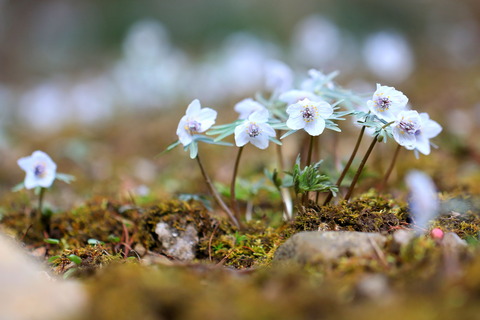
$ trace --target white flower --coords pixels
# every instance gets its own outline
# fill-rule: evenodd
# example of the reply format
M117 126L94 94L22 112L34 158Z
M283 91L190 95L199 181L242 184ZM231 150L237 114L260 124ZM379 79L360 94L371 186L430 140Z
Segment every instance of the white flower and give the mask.
M269 137L275 137L275 131L267 122L269 117L269 113L267 109L263 109L265 110L260 110L253 113L241 124L235 128L235 141L237 146L241 147L245 145L249 142L260 149L266 149L269 144Z
M301 90L290 90L288 91L283 93L279 96L279 100L284 102L288 104L289 105L294 104L304 99L307 99L311 101L323 101L323 99L317 95L309 91Z
M333 114L333 109L331 105L324 101L312 101L308 99L304 99L289 106L286 111L289 116L286 125L291 129L296 130L303 129L312 136L320 135L325 130L325 120Z
M413 170L406 175L406 182L410 191L409 207L415 223L422 231L428 228L428 223L439 213L439 202L435 186L432 180L429 176L422 172Z
M265 70L265 85L267 89L274 93L279 93L283 92L292 88L294 77L293 72L289 66L282 62L277 60L270 60L266 62L264 70Z
M24 181L24 185L26 189L31 189L37 187L49 188L52 184L55 179L56 175L56 170L57 166L47 154L41 151L35 151L31 156L27 157L20 158L17 162L21 169L26 172L26 176Z
M201 105L198 99L194 99L189 105L186 111L186 115L183 116L180 121L176 132L178 136L181 143L185 146L189 145L193 140L193 135L204 132L210 128L215 122L217 116L217 112L210 108L201 108Z
M308 70L309 77L303 81L302 82L300 86L302 90L308 91L312 91L312 92L319 88L320 86L324 85L329 89L334 89L335 85L332 81L325 81L327 80L327 76L319 70L313 69Z
M430 146L430 139L436 136L442 131L442 127L436 122L430 119L427 113L417 114L419 113L413 110L411 111L404 111L400 112L393 126L392 131L393 136L396 141L407 149L412 150L416 149L423 154L426 155L430 154L431 147Z
M263 105L257 102L250 98L248 98L239 102L234 106L234 110L238 113L239 113L239 119L247 119L250 115L256 111L265 110L267 110Z
M372 100L367 101L367 104L372 113L378 117L388 122L395 120L397 114L401 111L405 110L408 102L408 98L401 92L396 90L392 87L384 86L377 84L377 89L373 95Z

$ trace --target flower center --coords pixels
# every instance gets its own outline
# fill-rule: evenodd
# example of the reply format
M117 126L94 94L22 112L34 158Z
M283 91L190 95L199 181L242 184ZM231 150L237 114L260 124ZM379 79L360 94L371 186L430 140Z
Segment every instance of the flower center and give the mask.
M413 134L417 135L420 134L420 129L418 125L416 123L409 120L402 120L398 125L399 128L404 132L409 134Z
M200 131L201 127L201 123L195 120L190 120L192 121L188 121L187 125L185 127L186 130L190 132L188 133L198 133Z
M316 108L313 106L306 106L302 111L302 116L304 120L304 121L309 122L313 121L316 117L317 111L316 113Z
M391 104L391 101L386 97L379 97L376 102L378 107L379 107L379 111L382 112L388 110Z
M261 132L260 128L255 124L257 123L250 123L248 128L247 131L248 135L251 137L257 137Z
M36 164L34 168L34 175L39 178L40 178L44 176L46 172L46 166L42 163L38 163L40 164Z

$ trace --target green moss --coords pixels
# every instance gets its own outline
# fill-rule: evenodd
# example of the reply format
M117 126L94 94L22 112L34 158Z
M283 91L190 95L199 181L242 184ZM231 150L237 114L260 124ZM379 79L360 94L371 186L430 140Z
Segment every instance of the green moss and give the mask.
M307 207L301 207L294 221L293 227L296 232L303 231L332 230L359 231L364 232L390 232L407 225L407 221L408 215L406 205L402 202L387 198L386 196L379 196L373 192L369 192L358 197L349 202L342 201L337 205L318 206L312 203Z
M106 249L106 248L100 245L96 245L92 246L88 246L71 250L65 250L59 255L50 259L52 264L53 271L57 274L63 274L70 273L76 277L83 277L90 276L99 269L113 262L124 261L121 254L110 255Z

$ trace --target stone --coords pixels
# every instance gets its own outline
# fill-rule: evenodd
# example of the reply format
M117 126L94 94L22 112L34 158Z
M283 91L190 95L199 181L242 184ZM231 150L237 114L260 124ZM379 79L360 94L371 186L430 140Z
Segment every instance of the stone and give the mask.
M452 232L448 232L444 234L442 241L442 244L445 249L446 248L454 250L460 249L468 246L467 242L459 237L456 233Z
M410 243L416 236L416 235L415 231L411 230L399 229L394 232L392 236L394 244L400 247L402 247Z
M158 239L161 243L163 251L161 252L173 258L182 261L192 261L195 257L195 248L199 241L198 232L194 226L190 224L182 231L168 225L169 223L161 222L156 225L155 233L158 235Z
M70 319L86 305L86 293L82 285L77 281L58 279L48 274L44 268L12 240L0 234L0 284L0 299L1 303L0 314L0 319L19 320Z
M301 263L309 263L334 261L342 257L367 257L375 255L377 250L384 248L387 238L379 233L349 232L351 231L305 231L294 235L278 248L275 254L274 261L292 260Z

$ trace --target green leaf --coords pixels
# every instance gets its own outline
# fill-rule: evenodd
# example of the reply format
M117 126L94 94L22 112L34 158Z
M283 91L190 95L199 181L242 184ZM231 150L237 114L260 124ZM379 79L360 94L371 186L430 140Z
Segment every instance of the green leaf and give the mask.
M53 244L59 244L60 242L60 240L59 239L49 238L48 239L44 239L45 244L46 243Z
M80 265L82 263L82 259L76 255L72 254L67 257L70 261L71 261L75 263L76 265Z
M195 159L198 154L198 144L194 141L192 141L188 146L190 153L190 157L191 159Z
M77 268L72 268L68 270L63 274L63 279L67 279L74 274L77 270Z
M289 130L289 131L285 133L285 134L280 137L280 139L283 139L294 133L298 131L299 130Z
M17 192L25 188L24 182L22 182L14 186L11 190L13 192Z
M72 183L71 182L76 180L76 178L72 175L61 173L56 173L56 179L57 179L64 182L68 184Z
M109 235L107 239L109 242L114 243L119 243L120 241L120 237L113 235Z
M158 157L165 154L166 153L170 151L176 147L180 144L181 144L180 140L178 140L174 142L168 146L167 147L166 149L157 155L155 156Z
M275 138L276 137L271 137L270 135L269 140L278 145L282 145L282 142Z
M62 258L58 255L50 257L47 261L48 263L52 263L56 260Z
M87 241L89 245L104 245L105 243L96 239L90 238L92 239L88 239L88 241Z

